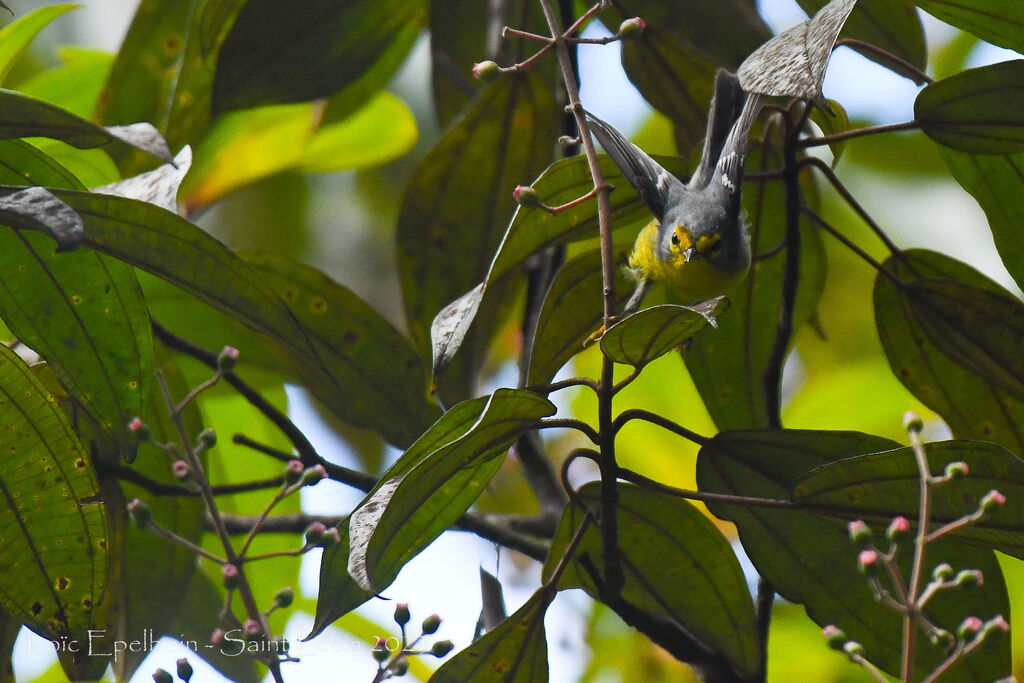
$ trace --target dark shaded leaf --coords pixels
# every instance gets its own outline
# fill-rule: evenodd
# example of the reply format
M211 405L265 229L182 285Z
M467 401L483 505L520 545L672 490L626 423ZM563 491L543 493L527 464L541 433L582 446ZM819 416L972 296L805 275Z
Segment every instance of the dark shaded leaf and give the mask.
M864 41L884 50L923 70L927 67L927 53L923 28L917 11L910 0L859 0L854 8L841 32L840 37ZM905 76L911 77L905 70L873 51L863 51L864 56ZM826 4L826 0L797 0L798 4L810 15L820 10Z
M431 74L434 105L440 124L445 127L466 106L472 101L480 88L480 83L472 77L472 68L474 63L497 57L487 53L490 30L485 31L481 28L496 26L498 22L491 22L491 14L516 3L509 3L500 6L486 3L466 3L459 0L430 0L429 5L429 21L431 57ZM502 25L509 23L509 19L505 17L499 19Z
M548 383L568 360L584 349L585 343L602 326L603 312L603 293L602 260L600 250L590 250L568 261L558 272L549 289L539 316L529 355L530 361L527 384L532 386ZM629 298L636 283L629 278L624 269L624 249L620 248L617 260L616 283L617 306L621 306Z
M1024 453L1024 403L978 376L944 353L929 340L906 293L888 278L881 275L876 280L874 292L875 316L879 337L894 374L916 397L943 417L955 436L997 442L1017 453ZM883 267L909 283L919 278L949 278L1003 296L1010 296L1003 289L967 265L941 254L920 250L912 250L886 261Z
M402 567L460 517L483 491L484 487L500 466L508 449L517 437L557 410L548 400L530 392L501 388L492 395L479 418L463 436L432 453L407 472L387 475L380 486L362 502L349 518L350 551L348 561L348 572L364 590L379 593L393 581Z
M1020 52L1024 50L1024 6L1016 0L914 0L919 7L941 20L970 32L993 44Z
M809 20L784 31L760 47L745 60L736 73L745 91L774 96L796 97L815 102L824 102L821 90L826 68L837 38L857 0L832 0Z
M334 621L370 598L374 595L362 589L348 573L349 543L349 526L347 518L337 526L342 542L324 550L321 562L319 595L314 626L305 640L315 637ZM452 407L395 462L379 480L377 485L367 493L366 499L372 497L387 480L407 474L433 452L465 435L477 421L488 402L488 397L482 397L460 403Z
M696 337L684 356L687 367L715 423L720 430L766 426L770 423L765 411L764 374L770 358L780 314L786 252L782 250L754 263L746 280L729 293L731 308L719 321L719 328ZM780 183L748 181L744 185L743 200L747 215L753 253L758 254L774 249L783 240L785 233L785 204L784 189ZM811 319L824 286L825 268L824 251L819 232L801 216L800 278L793 320L795 330ZM755 147L750 154L747 170L766 170L777 166L777 155ZM813 186L804 186L805 201L814 202Z
M804 604L810 617L820 625L836 624L865 648L868 659L889 671L899 670L901 616L873 599L864 578L857 567L857 548L851 543L843 523L824 514L798 510L714 503L708 505L715 514L737 524L743 547L761 575L767 577L785 599ZM899 448L895 442L855 432L822 432L787 430L720 433L702 448L698 461L698 481L701 491L786 500L800 478L816 468L847 458ZM925 576L940 562L982 570L986 583L968 594L947 591L943 601L929 603L928 613L933 622L953 632L967 612L991 617L1008 609L1005 586L994 553L943 539L929 546ZM999 639L991 657L969 657L946 676L957 681L989 681L1005 674L1009 661L1008 639ZM947 654L942 650L918 638L917 678L932 670ZM900 553L902 572L907 576L909 553Z
M850 130L850 122L847 114L842 105L833 100L827 100L828 107L834 113L830 114L820 107L813 107L809 118L821 129L823 135L827 136L845 132ZM846 147L846 140L839 141L830 143L829 147L833 156L831 163L833 169L837 166Z
M979 154L1013 154L1024 149L1024 60L1014 60L962 72L952 77L935 82L922 90L915 101L915 117L924 132L935 141L958 150Z
M1002 447L992 443L976 441L946 441L926 445L926 452L931 474L940 477L948 463L962 461L968 465L969 475L955 482L932 486L929 528L933 530L976 511L981 498L994 488L1004 494L1008 502L977 521L952 533L951 537L974 545L997 550L1019 558L1024 557L1024 462ZM884 524L899 514L915 522L918 515L920 483L916 459L912 449L907 447L847 459L815 469L800 479L793 489L793 501L826 510L844 519L869 518Z
M690 307L670 304L655 306L638 312L622 320L605 332L600 343L603 354L616 362L631 365L638 368L680 346L708 325L717 327L716 316L728 308L729 302L723 295Z
M295 0L287 4L273 0L249 0L238 14L220 49L213 86L213 110L215 114L265 104L305 101L330 96L354 81L377 62L399 36L415 35L426 22L426 6L419 0L359 0L341 3L325 3L320 0ZM378 74L381 86L390 75ZM408 50L412 41L400 41ZM392 62L396 68L401 61L395 58Z
M20 622L4 610L0 609L0 683L15 683L12 657L15 644L22 627Z
M687 501L635 486L620 484L618 508L619 542L625 579L622 597L632 605L680 625L700 642L726 657L735 669L745 676L752 676L760 667L753 606L742 570L729 543L704 514ZM575 505L569 505L564 513L542 576L547 580L562 557L585 512ZM559 589L583 588L597 600L600 596L585 566L578 559L569 565L559 583ZM592 525L585 533L575 554L576 559L586 555L598 572L602 571L600 530ZM600 483L584 485L579 492L582 499L597 509L600 499Z
M0 462L0 486L5 504L0 509L0 528L7 529L0 544L0 564L6 568L0 576L0 601L5 609L36 632L55 639L65 636L84 641L94 622L93 611L103 607L109 548L106 512L87 453L55 398L15 353L0 346L0 427L3 431L5 456Z
M4 80L17 60L21 56L32 41L39 33L55 19L65 13L79 6L72 4L63 4L40 7L5 26L0 31L0 83Z
M547 609L555 595L555 591L541 588L516 612L497 627L457 654L438 669L430 679L430 683L464 683L468 681L483 683L546 683L548 679L547 645L544 618Z
M425 353L430 349L429 332L431 321L440 310L482 281L515 207L512 189L536 176L551 158L558 112L550 88L538 76L511 76L492 83L428 153L418 167L408 185L399 215L396 250L405 310L414 341ZM456 373L459 386L440 387L446 400L458 398L471 391L477 369L483 361L492 331L481 325L471 331L462 356L455 359L464 366ZM485 309L496 312L508 304L511 292L491 289Z

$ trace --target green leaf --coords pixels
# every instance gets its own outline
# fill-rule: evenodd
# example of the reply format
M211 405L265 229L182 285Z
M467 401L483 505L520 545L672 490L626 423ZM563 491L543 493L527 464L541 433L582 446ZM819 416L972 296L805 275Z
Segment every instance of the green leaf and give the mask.
M822 513L792 509L712 503L708 507L718 516L736 523L743 547L760 574L770 581L783 598L805 605L808 614L818 625L837 624L854 640L863 644L870 660L889 671L899 670L901 616L875 600L857 566L857 549L850 541L843 523ZM774 430L720 433L702 448L698 462L698 480L701 491L788 501L792 490L804 475L820 466L843 462L847 458L899 448L895 442L860 433ZM967 594L948 590L940 602L929 603L928 613L933 622L953 632L966 614L978 614L988 618L1008 609L1005 587L994 553L944 539L929 545L925 574L942 561L983 571L986 583ZM950 680L987 682L1004 674L1009 665L1008 639L1001 639L992 657L969 657L950 675ZM918 639L917 679L933 669L947 654L924 639ZM901 570L906 578L909 567L909 553L900 553Z
M812 107L810 118L821 130L823 135L828 136L850 130L850 122L847 114L842 105L833 100L826 100L829 106L835 114L829 114L820 107ZM845 139L828 144L833 156L831 163L833 170L837 165L847 145Z
M677 149L683 157L688 157L704 139L707 116L713 91L713 85L716 69L713 63L676 38L674 33L662 32L655 26L648 26L637 40L626 42L622 50L622 64L630 80L648 102L674 123Z
M548 400L530 392L500 388L491 397L479 418L464 435L433 452L407 472L387 475L380 486L362 502L349 518L350 553L348 560L348 572L364 590L379 593L391 583L404 565L458 519L483 491L484 487L500 466L508 449L517 437L557 410Z
M70 46L58 49L57 55L64 64L38 73L18 84L17 90L25 95L49 102L85 119L91 119L92 113L109 72L114 58L107 52ZM36 144L58 144L54 141L38 140ZM125 122L146 120L140 117ZM86 151L76 151L80 155L87 155ZM101 156L109 160L108 155L97 152Z
M249 0L238 14L220 50L213 87L213 112L218 113L265 104L303 101L326 97L347 86L377 62L396 38L408 32L410 25L422 27L426 20L425 6L421 1L395 0L358 0L342 3L325 3L318 0L298 0L285 4L272 0Z
M417 140L416 124L411 112L403 102L389 93L380 93L354 114L340 121L323 121L321 105L297 104L272 106L222 116L197 150L195 164L183 191L186 206L191 210L210 204L232 191L268 176L292 169L327 172L377 165L387 162L407 152Z
M1007 503L978 520L952 533L950 537L978 546L994 549L1019 558L1024 557L1024 462L999 445L979 441L946 441L926 445L926 452L931 474L939 477L950 462L965 462L969 469L968 475L951 483L932 486L929 528L933 530L976 511L981 498L993 489L1006 495ZM793 490L793 501L823 509L845 519L862 518L878 519L883 524L899 514L917 523L920 483L917 462L912 448L907 447L847 459L815 469L797 482Z
M965 71L929 85L922 90L915 101L915 117L924 132L935 141L958 150L979 154L1012 154L1024 150L1024 69L1024 60L1015 60Z
M586 342L602 326L603 310L602 259L600 250L590 250L568 261L557 273L549 289L539 316L529 355L530 361L527 384L532 386L548 383L568 360L584 349ZM624 250L620 248L615 272L616 282L617 305L621 306L630 296L635 284L624 271Z
M0 509L0 528L5 529L0 540L0 564L6 568L0 577L0 605L36 632L51 638L66 636L84 640L93 623L93 610L103 607L108 557L107 518L89 457L55 398L14 352L0 346L0 430L4 431L4 458L0 460L0 489L5 504Z
M515 206L512 188L536 176L549 162L552 152L551 132L556 130L557 108L550 88L541 77L513 75L491 84L421 161L407 187L398 218L396 251L406 317L414 340L425 355L430 350L429 329L436 314L483 279ZM479 325L473 331L457 370L451 367L452 382L439 388L448 402L472 393L477 371L483 362L498 315L491 313L484 316L491 325ZM515 290L494 289L488 298L488 311L501 311L511 300Z
M772 352L781 308L786 253L785 249L754 262L746 279L729 294L731 309L719 321L719 329L696 337L684 356L687 367L713 420L720 430L768 426L763 377ZM743 196L754 255L770 251L783 241L785 233L785 198L782 183L749 181L744 184ZM826 264L820 232L801 215L800 278L793 319L794 331L811 319L823 290ZM750 153L747 169L753 171L777 167L775 155L754 148ZM813 201L813 187L804 187L805 201Z
M881 274L876 280L874 298L876 323L880 340L894 375L923 403L940 414L958 438L971 438L997 442L1018 453L1024 453L1024 404L1006 391L977 375L957 359L950 358L940 346L936 346L921 321L919 307L914 306L906 291ZM905 282L914 283L920 278L948 278L1002 297L1010 296L1004 290L967 265L933 252L913 250L887 260L884 267Z
M1024 6L1015 0L914 0L919 7L941 20L970 32L995 45L1020 52L1024 50Z
M612 326L602 337L600 344L603 353L616 362L641 368L651 361L671 351L692 338L707 325L717 327L716 316L728 308L729 302L723 295L692 306L667 304L651 307L631 315Z
M32 41L39 33L55 19L65 13L79 6L72 4L64 4L41 7L17 19L0 30L0 83L4 80L17 60L21 56Z
M59 191L60 196L84 218L87 245L141 268L179 286L268 336L290 354L295 372L320 399L346 421L379 430L388 440L400 445L411 442L433 418L437 411L412 382L404 381L395 386L382 386L389 408L363 402L361 394L343 383L353 369L350 361L317 328L304 325L290 305L313 307L305 313L317 317L334 306L344 310L340 297L352 299L339 289L327 290L329 281L314 271L304 270L296 264L294 272L275 275L252 267L196 226L170 212L147 203L99 194ZM282 277L290 280L295 302L287 302L273 286L282 284ZM363 376L373 384L377 378Z
M547 645L544 618L547 609L555 595L556 591L540 588L523 606L496 628L484 635L467 648L461 651L440 667L430 679L430 683L461 683L468 681L483 683L546 683L548 679Z
M841 38L849 38L866 42L905 61L923 71L927 65L927 53L923 28L917 10L909 0L859 0L841 32ZM888 60L874 51L862 51L862 55L918 82L918 77L909 74L895 62ZM796 0L808 15L814 14L827 4L827 0Z
M700 642L720 653L745 677L756 675L760 665L753 606L742 569L728 541L704 514L687 501L635 486L620 484L617 511L619 544L625 577L622 597L636 607L680 625ZM548 580L586 512L571 504L564 512L543 572L544 580ZM558 589L583 588L595 599L601 599L587 569L577 559L565 570ZM600 530L592 526L585 533L575 553L576 558L586 555L598 573L602 571ZM594 482L581 487L579 496L596 508L600 499L600 483Z
M325 549L321 563L319 598L314 626L306 641L319 634L332 622L369 599L374 595L362 589L348 573L349 541L349 526L347 518L338 527L341 543ZM452 407L399 458L367 493L366 499L372 497L386 481L407 474L433 452L465 435L477 421L489 401L487 396L460 403Z

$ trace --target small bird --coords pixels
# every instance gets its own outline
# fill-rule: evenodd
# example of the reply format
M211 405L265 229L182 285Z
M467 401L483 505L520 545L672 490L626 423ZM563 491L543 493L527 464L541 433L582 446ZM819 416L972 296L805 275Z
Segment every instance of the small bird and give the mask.
M656 216L641 232L630 255L630 267L638 282L635 292L624 307L623 314L631 313L638 308L652 281L662 282L678 294L694 302L706 300L728 292L745 278L751 263L750 241L741 212L741 190L746 148L751 128L765 99L764 95L744 92L736 76L721 68L716 75L702 157L696 171L686 183L670 173L611 126L588 113L592 132L629 182Z

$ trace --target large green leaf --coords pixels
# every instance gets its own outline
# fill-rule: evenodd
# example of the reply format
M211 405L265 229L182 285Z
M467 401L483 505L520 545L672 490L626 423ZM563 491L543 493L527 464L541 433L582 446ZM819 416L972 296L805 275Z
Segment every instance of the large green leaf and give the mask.
M556 592L542 587L518 610L497 627L451 658L430 679L430 683L463 683L467 681L482 683L546 683L548 679L548 663L546 634L544 624L545 613Z
M763 378L773 349L782 303L782 288L787 252L783 250L755 261L745 281L728 294L731 305L730 310L720 318L718 329L696 337L684 356L687 367L716 425L722 430L766 426L770 423L766 410L766 395ZM782 242L786 231L785 192L780 182L749 181L744 183L743 200L747 213L752 248L755 255L771 250ZM813 315L824 286L825 256L820 233L801 216L800 227L800 277L793 317L793 330L799 329ZM778 160L771 153L756 149L751 151L747 168L756 171L764 161L772 168Z
M404 305L413 338L426 355L429 346L431 322L439 311L482 280L516 204L512 195L514 187L535 177L551 159L558 112L551 89L541 77L512 75L492 83L421 161L406 190L398 219L396 251ZM458 399L474 391L475 376L484 359L496 321L490 314L487 326L478 324L451 374L451 383L440 387L446 399ZM506 307L513 292L495 288L488 297L487 308L494 312Z
M365 590L379 593L391 583L404 565L458 519L477 498L503 461L503 457L516 438L557 409L548 400L530 392L501 388L492 395L479 418L464 435L433 452L407 472L385 476L381 485L361 503L349 518L350 551L347 571Z
M918 13L910 0L859 0L841 32L841 38L849 38L863 41L882 49L922 70L926 69L927 57L924 33ZM814 14L827 4L827 0L796 0L809 16ZM890 62L876 52L864 51L865 56L878 62L884 66L891 66ZM896 72L906 75L903 70L897 67Z
M0 576L0 601L5 609L38 633L53 638L65 636L84 641L93 623L93 611L104 607L103 602L113 598L105 593L108 557L107 518L88 454L53 396L14 352L0 346L0 429L5 435L0 467L0 493L4 502L0 512L0 564L6 569Z
M841 521L820 512L718 503L708 506L717 515L736 523L743 547L759 572L788 600L804 604L810 617L820 625L837 624L853 639L865 646L867 658L891 672L899 667L902 616L874 599L857 565L857 551ZM889 440L854 432L772 431L722 432L703 447L698 462L698 480L701 491L786 500L800 479L815 468L852 457L891 450L900 446ZM931 621L951 631L970 613L988 618L1008 611L1005 585L993 552L942 539L929 545L925 576L939 563L948 562L959 568L974 568L983 571L986 583L970 593L949 591L927 606ZM947 675L950 681L990 681L1005 674L1010 662L1007 638L999 640L991 656L969 657ZM931 670L947 656L944 650L919 637L917 677ZM901 569L907 577L909 553L901 553Z
M89 193L59 191L59 196L69 203L85 220L88 245L148 271L179 286L266 335L290 353L291 362L300 379L332 410L348 422L377 429L390 441L399 445L410 443L432 420L436 410L415 383L404 380L389 386L385 378L356 373L370 383L357 390L346 383L359 363L345 356L345 336L337 346L317 326L307 327L291 305L311 307L303 313L322 321L321 314L341 304L337 297L352 299L350 294L324 290L328 281L314 271L295 265L295 271L275 277L252 267L196 226L165 210L143 202ZM373 387L388 400L382 405L366 403L360 393ZM290 290L295 301L287 301L274 286L282 283L281 277L293 280Z
M955 178L977 201L986 214L996 247L1005 267L1020 287L1024 282L1024 238L1019 228L1024 220L1024 204L1019 200L1024 189L1024 153L1018 153L1010 156L974 155L946 148L940 148L941 155Z
M79 6L72 4L62 4L41 7L17 19L0 30L0 83L4 80L17 60L24 52L35 37L56 18Z
M946 465L952 462L965 462L970 473L962 479L932 487L930 524L933 529L975 512L982 497L994 489L1006 495L1007 503L975 522L953 533L953 537L968 543L994 549L1018 557L1024 557L1024 462L1002 447L992 443L977 441L947 441L927 445L926 452L930 470L935 477L941 475ZM845 519L870 518L885 522L898 514L916 520L918 513L920 485L917 462L913 450L909 447L852 458L820 467L799 480L793 490L793 498L796 502L826 509Z
M1024 50L1024 6L1016 0L914 0L915 4L936 17L959 28L964 29L993 44L1020 52Z
M427 11L422 0L358 0L347 2L323 2L319 0L297 0L284 4L273 0L249 0L238 14L220 50L213 87L213 109L216 113L264 104L303 101L326 97L350 84L377 62L396 38L408 32L410 26L424 26ZM380 74L380 85L391 75Z
M634 606L678 624L700 642L724 656L746 679L758 672L760 661L752 601L742 570L729 543L704 514L687 501L631 485L619 485L619 502L617 506L618 540L625 578L622 597ZM585 512L576 505L570 505L564 512L542 577L548 579L561 559ZM598 600L600 595L585 566L577 559L566 569L559 584L560 589L583 588ZM576 559L586 554L600 575L602 562L600 530L592 526L585 533L575 553ZM580 497L596 509L600 500L600 484L595 482L580 488Z
M603 353L616 362L641 368L651 361L679 347L707 326L717 327L717 315L728 308L728 301L723 295L690 307L670 304L658 305L638 312L616 323L602 336L600 345Z
M1012 154L1024 150L1024 60L1014 60L962 72L952 77L935 82L922 90L915 101L915 117L924 132L939 143L963 151L981 154Z
M996 442L1019 454L1024 453L1024 404L999 386L985 380L935 345L918 319L918 314L905 289L880 274L875 283L874 299L876 323L880 340L894 374L917 398L944 418L955 436ZM921 250L913 250L891 258L883 266L908 283L918 279L944 277L1006 297L1010 296L1003 289L967 265L940 254Z

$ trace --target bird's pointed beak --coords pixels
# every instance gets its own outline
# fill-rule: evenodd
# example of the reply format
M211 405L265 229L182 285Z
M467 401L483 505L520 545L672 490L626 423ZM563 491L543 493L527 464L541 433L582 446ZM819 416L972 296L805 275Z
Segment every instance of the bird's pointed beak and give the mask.
M700 256L700 253L695 246L691 246L683 251L683 255L684 263L689 263L692 259Z

